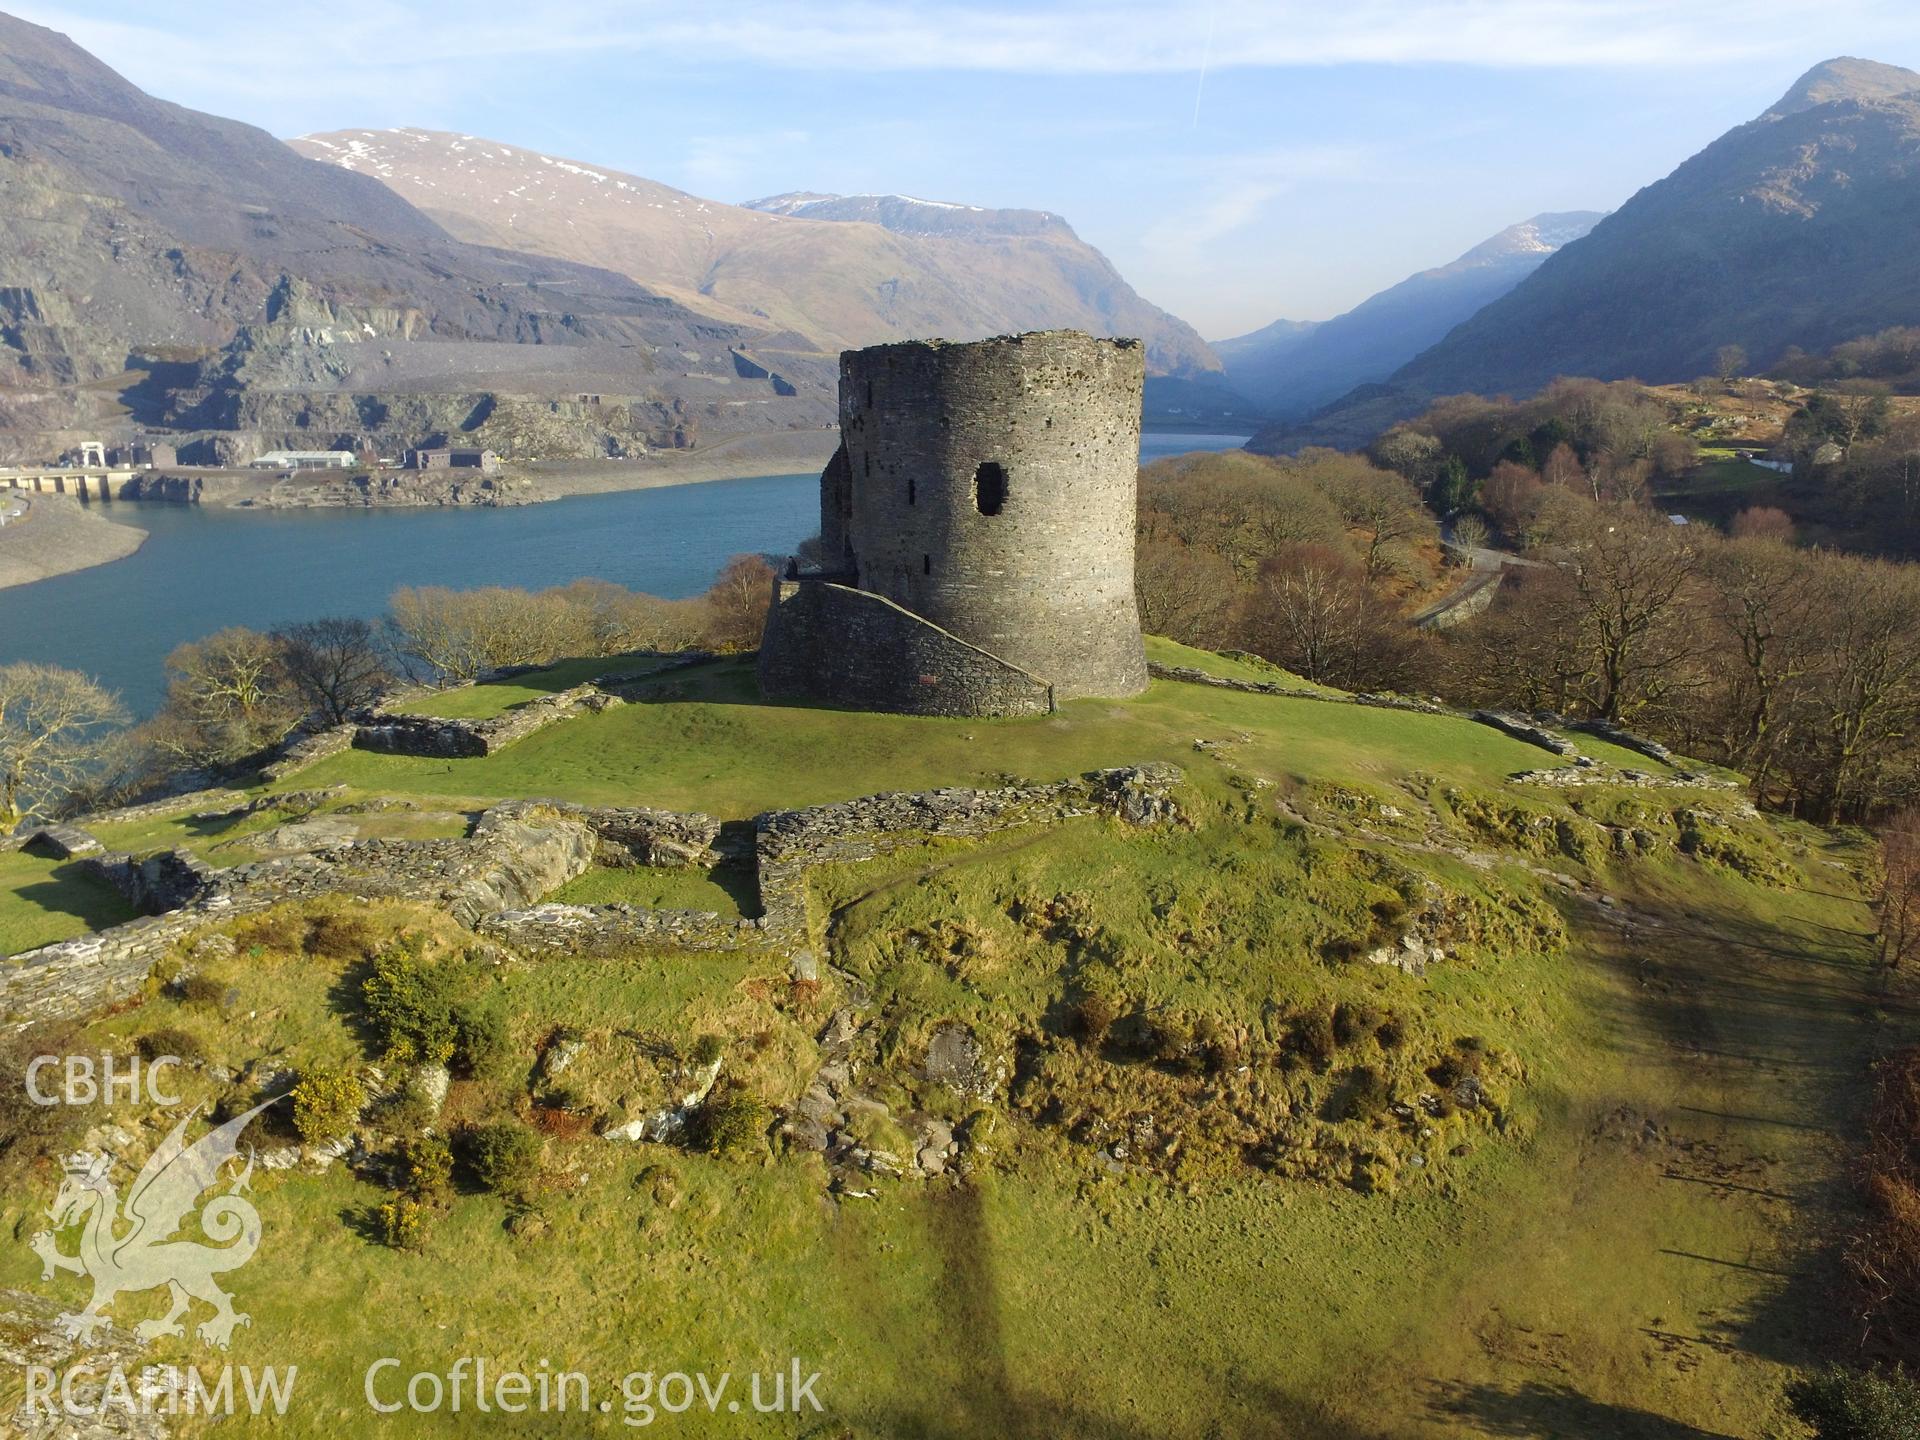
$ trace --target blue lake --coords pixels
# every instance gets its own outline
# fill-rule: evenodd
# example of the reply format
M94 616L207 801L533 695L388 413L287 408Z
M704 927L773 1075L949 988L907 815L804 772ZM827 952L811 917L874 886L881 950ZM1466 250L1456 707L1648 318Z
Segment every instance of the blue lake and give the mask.
M163 657L177 645L237 623L258 629L325 614L379 616L396 587L411 585L548 587L588 575L671 598L704 591L728 557L745 552L783 553L818 528L818 476L806 474L739 479L570 498L506 510L254 511L182 505L122 503L111 513L150 532L148 542L130 558L17 588L8 594L10 621L0 628L0 663L28 659L79 669L117 690L136 713L149 713L161 697ZM1143 437L1142 461L1186 451L1235 448L1245 436L1155 433Z

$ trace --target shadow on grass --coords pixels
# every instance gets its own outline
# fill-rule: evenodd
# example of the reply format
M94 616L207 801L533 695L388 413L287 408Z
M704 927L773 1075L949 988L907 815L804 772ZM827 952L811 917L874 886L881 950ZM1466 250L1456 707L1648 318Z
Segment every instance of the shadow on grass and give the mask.
M1498 1437L1605 1437L1609 1440L1737 1440L1724 1432L1704 1429L1643 1410L1596 1401L1563 1383L1530 1381L1514 1386L1444 1382L1436 1385L1431 1406L1436 1412L1468 1422L1479 1434Z
M90 877L76 864L63 864L53 870L48 879L20 886L15 893L21 899L47 912L74 916L93 931L134 919L136 913L119 894L104 882Z
M375 1030L367 1012L365 985L374 972L372 959L364 959L345 966L328 987L326 998L328 1006L351 1033L363 1052L376 1055L383 1046L384 1037Z
M762 913L757 873L751 861L727 859L709 869L705 877L729 896L743 918L751 919L758 918Z
M1859 1135L1866 1099L1873 970L1867 934L1787 912L1770 922L1713 904L1703 895L1656 908L1660 922L1619 935L1586 930L1587 946L1628 981L1630 990L1598 1000L1613 1047L1635 1063L1668 1066L1696 1091L1663 1113L1664 1149L1653 1156L1661 1180L1678 1188L1698 1188L1720 1204L1754 1205L1785 1246L1771 1255L1708 1253L1649 1234L1647 1251L1672 1264L1711 1266L1754 1276L1752 1291L1701 1323L1700 1333L1646 1332L1663 1349L1703 1348L1751 1355L1793 1367L1813 1363L1856 1337L1840 1250L1857 1219L1860 1200L1818 1137ZM1581 1428L1566 1418L1564 1434L1693 1435L1692 1429ZM1555 1392L1531 1395L1535 1409L1580 1401ZM1502 1413L1522 1414L1513 1395ZM1494 1434L1533 1434L1537 1431L1492 1429Z
M898 1392L913 1399L859 1418L870 1431L904 1440L988 1440L1095 1437L1101 1440L1160 1440L1166 1431L1115 1417L1130 1404L1127 1394L1088 1394L1087 1404L1061 1397L1057 1390L1074 1390L1071 1373L1059 1378L1055 1393L1040 1394L1021 1384L1009 1367L998 1261L981 1191L969 1186L928 1193L923 1211L930 1250L943 1258L937 1332L927 1338L944 1363L937 1374L922 1366L900 1374ZM1195 1431L1247 1440L1384 1440L1378 1434L1327 1416L1321 1407L1273 1387L1249 1382L1242 1376L1222 1376L1217 1415L1193 1417ZM1071 1368L1071 1338L1063 1335L1055 1360ZM864 1281L884 1294L887 1277L869 1272ZM919 1357L923 1347L907 1344L900 1353ZM1152 1386L1151 1375L1142 1375L1140 1384Z

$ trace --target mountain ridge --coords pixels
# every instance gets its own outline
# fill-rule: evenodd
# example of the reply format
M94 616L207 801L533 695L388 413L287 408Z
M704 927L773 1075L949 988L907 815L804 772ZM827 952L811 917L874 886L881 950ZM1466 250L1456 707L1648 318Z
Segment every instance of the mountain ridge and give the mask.
M459 433L510 452L523 444L619 450L691 442L703 427L757 429L821 423L829 413L827 366L788 365L788 378L753 391L733 355L777 341L775 330L702 314L607 268L465 243L375 180L305 159L260 129L151 98L59 33L0 14L0 427L17 431L8 448L59 448L62 434L121 434L136 424L180 433L199 458L230 460L297 441L299 448L403 445ZM620 404L550 422L555 400L591 390ZM519 419L537 414L540 439L519 438Z
M1419 271L1325 322L1278 322L1253 333L1215 343L1229 383L1270 415L1282 419L1300 418L1358 385L1381 381L1489 302L1508 292L1561 247L1587 233L1601 217L1598 211L1545 212L1502 229L1446 264Z
M1720 347L1738 345L1760 369L1794 345L1813 352L1890 326L1920 323L1920 273L1911 262L1911 236L1920 230L1920 72L1843 57L1814 66L1761 115L1728 131L1626 203L1386 379L1392 402L1376 388L1330 403L1303 422L1270 427L1248 443L1263 450L1355 441L1419 410L1431 397L1458 392L1528 394L1564 374L1665 383L1709 373Z
M1140 297L1103 256L1053 212L997 209L894 195L842 196L798 190L737 206L693 195L636 175L481 137L412 128L320 132L287 142L300 153L380 179L460 238L576 260L589 253L648 287L730 323L763 323L810 337L823 353L907 338L965 338L1064 326L1145 339L1151 367L1161 375L1202 376L1219 372L1219 361L1195 330Z

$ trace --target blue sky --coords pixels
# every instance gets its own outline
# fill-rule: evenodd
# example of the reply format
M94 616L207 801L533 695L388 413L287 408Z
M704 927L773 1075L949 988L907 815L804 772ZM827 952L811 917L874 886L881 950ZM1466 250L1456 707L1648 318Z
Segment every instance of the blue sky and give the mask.
M326 129L412 125L473 133L647 176L733 202L783 190L893 191L980 204L1030 206L1062 213L1146 295L1217 339L1284 317L1325 318L1537 211L1613 208L1731 126L1758 115L1812 63L1844 53L1920 68L1920 4L1909 0L1266 0L1058 0L1054 3L629 3L625 0L190 0L0 1L17 15L63 30L151 93L291 135Z

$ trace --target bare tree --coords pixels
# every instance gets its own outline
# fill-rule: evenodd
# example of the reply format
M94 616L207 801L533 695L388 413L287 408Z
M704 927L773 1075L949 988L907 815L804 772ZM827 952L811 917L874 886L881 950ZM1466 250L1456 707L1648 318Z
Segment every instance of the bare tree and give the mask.
M1363 567L1356 558L1321 546L1295 546L1282 549L1263 563L1256 583L1241 603L1238 624L1251 650L1314 681L1345 688L1399 688L1418 680L1423 654L1421 639L1366 581Z
M1141 544L1136 561L1135 581L1143 628L1151 634L1163 635L1186 644L1212 648L1224 636L1227 614L1239 587L1231 566L1220 556L1169 539Z
M1330 469L1319 485L1339 509L1347 528L1359 531L1362 537L1361 560L1367 582L1375 584L1400 565L1406 542L1434 535L1435 526L1412 484L1402 476L1361 462Z
M86 776L87 766L109 727L124 723L126 715L117 698L81 673L26 661L0 666L0 827L10 829L27 816L45 813Z
M1881 831L1881 879L1876 904L1880 959L1890 968L1898 968L1920 954L1920 812L1909 808L1896 815Z
M1594 507L1569 546L1579 636L1588 664L1577 694L1592 715L1616 722L1642 706L1666 700L1699 642L1682 605L1699 564L1699 554L1689 538L1647 513L1618 506Z
M714 649L737 652L758 646L765 623L776 573L761 555L736 555L724 568L705 597L710 610L711 639Z
M1589 485L1585 469L1571 445L1561 442L1549 455L1543 465L1542 478L1547 485L1575 489L1584 489Z
M1827 554L1811 558L1821 591L1812 610L1819 664L1793 697L1796 742L1781 761L1794 777L1798 807L1823 824L1861 818L1911 797L1914 784L1909 739L1920 720L1920 572L1913 567Z
M1708 582L1705 620L1711 628L1705 652L1716 682L1710 699L1699 708L1698 719L1727 757L1749 770L1757 795L1766 793L1775 755L1789 737L1783 729L1790 717L1789 697L1803 684L1816 662L1812 621L1822 593L1809 566L1779 541L1756 536L1713 548L1706 555L1703 573Z
M1728 383L1745 374L1748 366L1748 356L1744 348L1736 344L1728 344L1720 347L1715 354L1715 373L1722 383Z
M1762 540L1790 544L1796 535L1793 519L1784 510L1770 506L1750 506L1736 513L1729 526L1729 533L1735 539Z
M1532 469L1511 461L1500 461L1482 486L1481 507L1510 541L1522 539L1538 510L1544 481ZM1555 454L1563 452L1571 458L1571 451L1563 445ZM1458 539L1459 527L1456 523L1455 534Z
M357 617L330 617L286 626L272 633L288 678L302 703L333 725L343 722L354 712L371 704L394 679L375 626Z
M157 746L188 765L222 765L239 760L280 738L299 716L298 705L282 662L280 649L269 636L241 627L230 627L203 640L179 646L168 657L169 689L161 712L147 729Z

